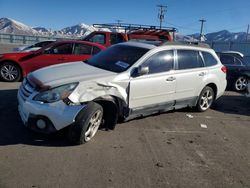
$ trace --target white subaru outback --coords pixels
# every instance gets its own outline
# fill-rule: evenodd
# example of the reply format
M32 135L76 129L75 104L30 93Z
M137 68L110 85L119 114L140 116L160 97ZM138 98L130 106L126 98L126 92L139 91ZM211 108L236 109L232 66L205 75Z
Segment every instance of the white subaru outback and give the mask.
M199 111L205 111L212 105L213 101L219 97L224 93L226 86L226 69L221 63L214 51L208 47L200 46L171 43L157 47L153 45L133 42L128 42L115 45L100 53L94 56L87 62L74 62L52 66L38 70L28 75L23 81L18 92L19 112L22 120L25 125L31 129L43 133L51 133L62 129L68 126L68 134L70 139L73 143L80 144L90 141L96 133L99 127L102 126L108 129L113 129L118 120L124 121L138 117L146 116L152 114L185 107L195 107Z

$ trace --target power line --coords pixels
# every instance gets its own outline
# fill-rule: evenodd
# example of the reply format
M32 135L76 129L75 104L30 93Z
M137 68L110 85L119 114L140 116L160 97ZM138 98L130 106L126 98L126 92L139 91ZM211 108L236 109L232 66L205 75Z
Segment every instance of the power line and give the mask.
M167 10L166 11L167 7L166 5L157 5L157 7L161 8L159 10L158 17L160 21L160 30L162 27L162 23L165 17L165 13Z

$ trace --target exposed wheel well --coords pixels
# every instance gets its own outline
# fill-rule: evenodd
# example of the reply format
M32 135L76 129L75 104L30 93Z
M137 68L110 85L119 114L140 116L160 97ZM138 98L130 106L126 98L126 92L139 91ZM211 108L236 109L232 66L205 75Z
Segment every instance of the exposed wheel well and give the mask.
M208 83L210 84L205 85L211 87L213 89L215 98L216 98L217 94L217 88L216 84L212 83Z
M10 60L5 60L0 62L2 63L0 64L5 63L13 63L14 64L20 69L21 73L21 79L23 79L24 75L23 69L22 68L17 62Z
M114 129L115 126L118 120L122 114L122 109L121 102L116 98L112 96L106 96L102 98L98 98L93 101L95 102L102 106L104 114L103 113L104 121L104 128L109 129Z

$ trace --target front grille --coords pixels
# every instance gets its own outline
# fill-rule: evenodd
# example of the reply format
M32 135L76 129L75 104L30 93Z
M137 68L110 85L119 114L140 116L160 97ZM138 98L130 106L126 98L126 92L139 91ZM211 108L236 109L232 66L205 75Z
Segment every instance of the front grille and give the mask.
M35 85L31 83L28 79L25 78L23 81L21 86L19 90L20 95L24 101L25 100L35 91Z

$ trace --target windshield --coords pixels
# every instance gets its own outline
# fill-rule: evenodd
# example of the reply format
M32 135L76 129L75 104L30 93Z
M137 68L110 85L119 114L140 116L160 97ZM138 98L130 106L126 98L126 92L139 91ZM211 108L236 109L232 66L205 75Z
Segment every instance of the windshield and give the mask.
M106 70L118 73L122 72L126 70L130 67L149 50L149 49L138 47L129 46L123 45L117 45L109 48L101 52L94 56L86 62L87 64Z

